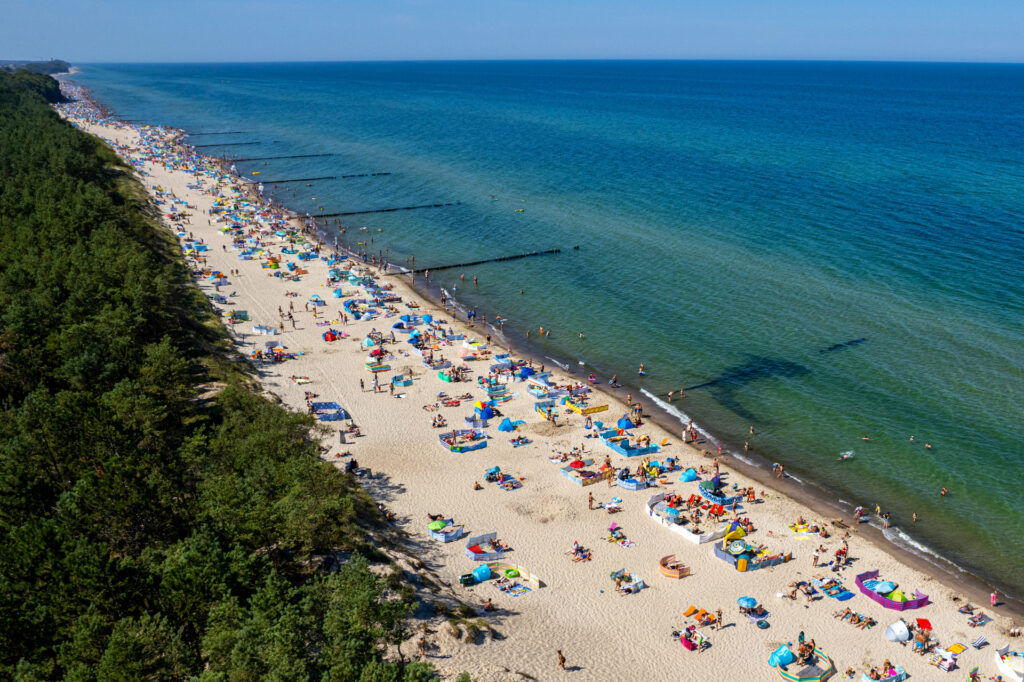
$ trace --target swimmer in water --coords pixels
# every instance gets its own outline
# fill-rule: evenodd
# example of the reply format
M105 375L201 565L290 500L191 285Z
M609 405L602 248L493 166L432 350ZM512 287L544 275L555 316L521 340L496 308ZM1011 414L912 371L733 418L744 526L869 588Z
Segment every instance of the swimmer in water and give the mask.
M837 461L841 461L846 460L852 457L852 453L848 452L843 452L837 459Z
M639 367L638 374L640 375L644 375L645 373L645 364L641 363Z

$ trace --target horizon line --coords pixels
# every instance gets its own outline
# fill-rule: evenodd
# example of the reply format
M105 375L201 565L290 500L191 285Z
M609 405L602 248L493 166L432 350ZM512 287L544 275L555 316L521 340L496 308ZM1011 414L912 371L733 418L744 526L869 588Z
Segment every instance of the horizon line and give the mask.
M143 65L178 64L325 64L420 63L493 63L542 62L746 62L796 63L891 64L1019 65L1024 65L1024 58L1018 61L958 60L867 58L754 58L706 57L578 57L564 58L530 57L526 58L441 58L319 59L279 60L227 60L147 61L89 61L75 62L63 59L73 65L110 65L133 64ZM10 60L15 61L38 61L34 60Z

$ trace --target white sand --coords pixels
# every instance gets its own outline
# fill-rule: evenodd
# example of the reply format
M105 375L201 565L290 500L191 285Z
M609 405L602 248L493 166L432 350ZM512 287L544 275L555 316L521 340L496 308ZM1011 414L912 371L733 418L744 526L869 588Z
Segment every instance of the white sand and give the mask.
M520 679L518 671L537 679L646 680L717 680L778 679L766 662L772 649L795 640L801 629L832 657L840 674L850 666L858 672L889 658L920 680L947 678L907 648L885 640L884 629L901 616L858 594L842 604L826 597L809 604L801 595L795 602L775 597L789 583L821 572L811 567L812 550L820 543L833 553L840 539L802 539L785 527L799 514L814 521L812 511L776 494L742 511L759 527L751 539L775 552L793 552L792 563L742 574L714 556L710 545L690 544L649 519L642 503L659 489L635 493L601 483L584 489L565 479L547 458L553 450L584 444L599 462L610 453L615 466L635 466L585 434L579 415L555 430L532 411L533 401L521 383L513 385L520 397L500 407L508 417L527 421L520 431L535 442L515 450L493 420L486 449L460 455L442 449L423 405L434 402L439 391L485 397L475 383L444 384L413 355L390 362L394 371L411 369L416 378L403 400L358 389L360 377L370 386L373 377L362 367L367 355L357 343L372 326L388 332L396 318L346 325L351 338L327 344L303 304L312 293L323 296L330 319L338 318L340 302L325 285L327 265L314 261L300 284L275 279L255 261L241 261L229 246L231 238L206 225L212 196L185 188L192 176L147 163L146 188L158 183L197 208L187 229L210 245L208 264L214 269L242 271L221 292L237 291L233 307L247 310L253 321L242 325L250 343L278 339L290 350L306 352L300 359L262 367L264 387L296 410L303 410L305 389L346 406L366 435L347 447L374 474L363 481L367 489L396 512L416 554L464 600L477 606L490 597L500 609L485 618L503 637L473 645L449 637L440 618L431 622L429 659L450 680L464 669L480 680ZM903 616L929 618L942 645L969 643L982 633L999 645L1006 621L971 630L950 598L954 592L853 534L850 545L855 562L838 575L853 592L856 573L876 568L911 594L916 587L930 595L935 603ZM450 514L472 534L495 531L515 549L506 558L542 577L546 587L512 598L487 583L465 589L457 578L473 568L461 541L444 545L428 538L426 513ZM669 635L687 623L681 614L689 604L723 611L727 627L719 631L702 627L712 646L701 654L687 652ZM661 455L679 458L684 466L708 464L671 434L646 425L637 431L671 442ZM771 612L771 628L760 631L738 613L737 598L747 595L760 599ZM251 324L278 325L278 305L286 309L294 301L298 328L274 337L252 335ZM637 572L649 585L639 595L619 596L608 575L621 567ZM496 465L525 479L523 489L507 493L484 481L484 470ZM692 576L676 581L658 574L658 558L673 553L692 568ZM134 129L83 125L90 133L132 147L139 141ZM880 624L867 632L832 618L833 612L846 607L875 618ZM986 675L996 672L991 647L980 652L969 649L961 657L961 671L977 665ZM404 301L420 300L420 312L449 320L436 306L419 298L396 276L390 277ZM613 516L586 508L588 491L598 502L622 496L624 511ZM637 545L626 549L603 540L610 522L617 522ZM592 563L574 563L565 553L576 539L594 550ZM462 428L471 408L466 404L440 410L450 425ZM596 418L613 423L626 409L618 404ZM697 484L676 482L664 488L690 496ZM556 649L564 651L571 674L556 670ZM308 375L314 382L301 387L288 380L291 375ZM487 372L488 362L474 362L474 377ZM333 454L340 451L334 433L325 440ZM738 475L730 474L726 483L748 484ZM285 298L285 290L300 292L297 298ZM443 354L454 359L454 347ZM485 486L474 492L474 480Z

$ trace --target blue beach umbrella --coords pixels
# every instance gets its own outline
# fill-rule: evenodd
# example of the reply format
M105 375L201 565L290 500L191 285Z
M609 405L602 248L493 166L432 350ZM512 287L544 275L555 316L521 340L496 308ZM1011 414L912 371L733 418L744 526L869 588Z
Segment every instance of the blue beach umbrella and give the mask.
M432 323L434 318L433 319L432 315L427 314L422 316L422 320L427 324Z
M738 605L742 608L748 609L753 608L757 605L757 601L753 598L748 596L745 596L738 599Z

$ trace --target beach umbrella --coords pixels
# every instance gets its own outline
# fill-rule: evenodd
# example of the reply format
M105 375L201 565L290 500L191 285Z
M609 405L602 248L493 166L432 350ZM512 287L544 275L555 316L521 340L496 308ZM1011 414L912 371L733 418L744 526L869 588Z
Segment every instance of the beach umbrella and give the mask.
M422 316L422 320L426 323L428 324L433 322L433 318L432 315L427 314Z
M875 592L882 595L888 594L896 589L896 585L890 581L882 581L874 584L870 589Z
M697 472L693 468L689 468L681 475L679 480L685 482L689 482L696 481L698 477Z
M757 600L749 596L745 596L738 599L738 605L742 608L750 609L755 607L757 604Z
M585 466L583 461L581 460L573 460L575 461L571 462L569 466L574 469L580 469L584 467Z
M428 526L429 529L434 531L442 529L448 524L444 520L437 520L432 522Z

